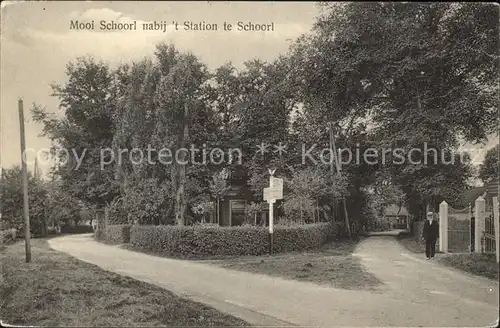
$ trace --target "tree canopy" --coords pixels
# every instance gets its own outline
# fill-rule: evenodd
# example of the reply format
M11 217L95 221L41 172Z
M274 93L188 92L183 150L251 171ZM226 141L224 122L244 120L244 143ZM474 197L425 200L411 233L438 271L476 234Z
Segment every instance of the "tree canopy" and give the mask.
M194 214L190 209L222 196L238 176L245 188L253 190L256 202L261 201L262 189L267 183L267 168L273 168L289 182L291 201L285 204L285 212L317 212L324 204L334 208L339 199L347 197L349 211L362 218L369 191L375 191L377 212L386 204L405 202L411 212L417 216L442 198L453 199L465 188L473 172L468 156L457 154L459 140L483 142L498 126L499 87L497 82L499 51L498 35L499 13L496 5L477 3L380 3L350 2L320 4L322 11L311 32L298 38L286 53L272 61L250 60L239 71L230 62L210 71L195 54L179 52L174 45L158 44L154 56L113 68L92 58L79 58L66 66L66 84L53 86L54 94L60 101L62 116L52 115L40 106L33 108L33 119L44 124L44 133L53 140L55 146L71 149L85 160L77 164L73 155L66 162L62 157L54 170L61 180L60 187L72 197L97 206L127 203L127 212L143 222L159 224L168 223L186 224ZM342 151L340 172L333 171L333 165L302 162L301 147L318 146L310 153L315 156L332 147L332 135L337 148L363 152L369 149L390 150L386 160L353 162ZM209 152L215 148L239 148L243 157L240 164L233 155L224 154L218 164L212 162L197 164L204 156L201 151L192 155L183 150L190 145L203 146ZM152 161L157 162L164 156L157 151L167 146L174 154L180 150L180 161L149 165L144 160L138 165L131 155L134 149L149 149ZM495 173L494 156L489 152L481 173L481 179L490 179ZM216 180L223 168L229 171L228 181ZM119 150L127 151L120 162L112 156ZM268 145L267 151L258 152L257 145ZM396 148L405 160L397 163ZM428 158L430 147L438 155ZM274 147L281 143L287 146L279 151Z

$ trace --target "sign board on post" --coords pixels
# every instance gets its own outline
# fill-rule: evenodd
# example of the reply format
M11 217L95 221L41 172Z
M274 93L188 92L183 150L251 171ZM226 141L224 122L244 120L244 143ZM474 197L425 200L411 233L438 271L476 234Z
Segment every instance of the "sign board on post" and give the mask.
M271 176L270 179L270 186L266 188L264 188L264 200L268 201L282 199L283 197L283 179L277 178Z
M263 189L263 199L269 203L269 243L270 249L269 251L271 255L273 252L273 215L274 217L273 211L273 207L276 200L283 198L283 179L273 177L275 170L269 170L270 176L269 187Z
M266 201L274 201L280 199L282 199L282 190L271 187L266 187L268 188L264 188L263 193L263 199Z
M279 178L276 178L272 176L270 178L270 187L277 188L275 189L280 189L282 192L283 186L283 179Z

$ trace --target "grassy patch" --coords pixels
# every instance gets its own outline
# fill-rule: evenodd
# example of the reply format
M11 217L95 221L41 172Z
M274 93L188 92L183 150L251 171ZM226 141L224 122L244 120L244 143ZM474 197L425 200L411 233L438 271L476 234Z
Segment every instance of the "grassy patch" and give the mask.
M158 287L126 277L102 270L96 266L75 259L65 254L50 249L45 239L32 239L32 263L24 263L24 243L18 243L5 247L0 252L0 317L9 324L22 325L57 326L86 326L109 327L144 326L243 326L248 324L241 320L224 314L208 306L180 298L172 293Z
M425 243L420 241L418 241L411 237L407 236L403 236L400 238L398 238L399 242L408 250L411 252L416 253L425 253Z
M356 257L351 255L357 243L345 241L337 241L326 245L318 251L310 252L283 254L271 256L251 256L235 258L228 258L216 261L203 261L229 269L271 275L295 280L312 282L322 285L331 286L339 288L364 290L371 289L377 286L381 283L375 276L365 270L362 265Z
M468 254L447 254L438 258L439 262L443 264L472 274L481 276L497 280L499 279L499 267L496 261L495 254L490 254L470 253Z

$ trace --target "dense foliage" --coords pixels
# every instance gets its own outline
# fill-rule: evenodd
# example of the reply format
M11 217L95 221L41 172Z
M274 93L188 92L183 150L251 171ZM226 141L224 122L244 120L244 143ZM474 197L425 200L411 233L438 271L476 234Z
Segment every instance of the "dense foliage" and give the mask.
M104 233L99 237L108 243L115 244L125 244L130 242L130 234L132 225L122 224L124 225L107 225L104 232Z
M479 177L483 182L487 183L493 180L500 178L500 145L496 145L487 151L484 161L479 170Z
M341 220L347 212L356 223L364 223L368 217L379 216L388 204L404 205L417 217L444 199L452 200L465 188L473 172L468 156L456 154L460 141L482 142L498 125L498 35L499 11L495 5L480 3L379 3L351 2L322 4L322 14L316 19L313 30L295 41L288 52L271 62L249 60L240 71L229 63L211 71L193 54L179 52L173 45L159 44L153 57L115 67L91 58L79 58L67 65L65 84L52 86L64 114L58 117L39 106L33 108L33 119L44 124L44 133L54 141L54 146L71 150L83 161L61 157L53 172L59 177L60 198L69 197L81 206L99 207L108 206L117 223L134 223L164 225L187 225L205 216L195 213L209 201L219 202L234 183L254 192L251 217L262 205L262 189L267 186L268 169L276 169L276 175L286 179L285 199L277 210L298 222L320 221L326 218ZM193 164L204 159L201 151L192 156L181 150L178 162L164 163L158 149L166 147L174 153L191 145L208 150L240 148L242 157L226 154L220 156L220 163ZM375 148L379 153L377 162L349 160L348 153L342 151L339 164L330 156L330 163L303 161L300 150L316 145L310 155L317 159L325 149L350 149L353 154ZM134 163L133 149L149 150L154 165ZM495 174L491 152L481 174L486 181ZM399 149L406 160L398 164L396 154L391 151L385 161L380 161L380 151ZM433 148L439 156L426 160L427 148ZM172 237L192 233L182 229L172 230ZM122 160L112 156L111 151L125 150ZM268 152L258 153L257 145L268 145ZM286 151L277 151L274 145L286 144Z
M19 230L24 234L24 219L23 196L23 184L21 171L21 167L14 167L3 171L2 183L1 184L2 216L2 225L4 229L9 228L13 228ZM48 223L46 220L48 208L47 197L47 190L45 187L44 182L36 179L32 175L28 175L28 182L29 205L31 232L36 235L46 234Z

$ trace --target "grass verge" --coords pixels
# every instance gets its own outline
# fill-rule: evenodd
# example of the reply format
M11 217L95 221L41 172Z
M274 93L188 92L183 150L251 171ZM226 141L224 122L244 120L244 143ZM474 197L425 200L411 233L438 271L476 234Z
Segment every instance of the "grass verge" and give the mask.
M423 242L415 240L415 239L409 236L401 236L398 240L400 244L404 246L407 250L413 253L425 253L425 245Z
M23 242L17 243L3 248L0 252L0 317L4 322L15 325L62 326L86 326L109 327L144 326L244 326L248 324L242 320L229 316L202 304L183 299L164 289L126 277L102 270L96 266L75 259L65 254L50 249L45 239L32 239L32 263L25 263Z
M498 281L499 277L499 267L496 261L495 254L468 253L466 254L446 254L438 257L438 261L443 264L472 274L489 278L494 279Z
M436 257L439 263L468 273L493 279L498 280L499 278L499 267L496 261L495 254L467 253L462 253L456 254L450 253L444 254L442 253ZM425 245L423 242L419 242L410 237L405 237L398 240L408 251L415 253L425 253Z
M346 289L363 290L373 289L382 283L372 274L365 270L359 259L353 256L352 253L357 243L346 241L336 241L326 245L321 249L315 252L293 253L268 256L253 256L201 261L204 263L208 263L229 269L276 276L294 280L311 282L323 285Z

